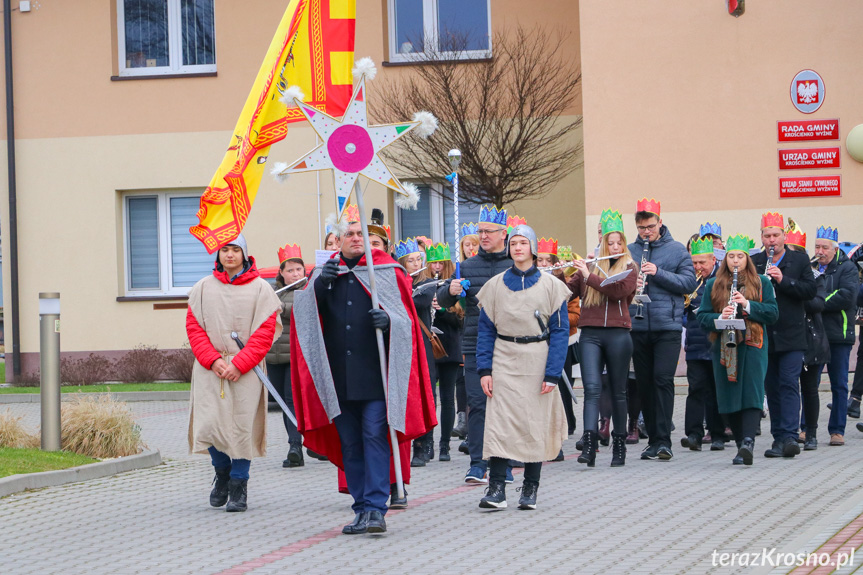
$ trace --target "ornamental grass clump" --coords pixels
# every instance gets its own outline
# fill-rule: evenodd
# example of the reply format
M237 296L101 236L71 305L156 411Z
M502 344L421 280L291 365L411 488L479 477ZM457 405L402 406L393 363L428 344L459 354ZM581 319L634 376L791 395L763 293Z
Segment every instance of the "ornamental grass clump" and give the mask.
M28 432L21 422L22 416L15 416L7 409L5 413L0 414L0 447L21 448L27 448L38 447L40 442L39 437Z
M61 408L61 443L62 449L95 458L105 459L137 454L142 446L140 428L135 422L129 409L125 403L114 400L108 395L100 395L95 397L80 397L68 403L64 403Z

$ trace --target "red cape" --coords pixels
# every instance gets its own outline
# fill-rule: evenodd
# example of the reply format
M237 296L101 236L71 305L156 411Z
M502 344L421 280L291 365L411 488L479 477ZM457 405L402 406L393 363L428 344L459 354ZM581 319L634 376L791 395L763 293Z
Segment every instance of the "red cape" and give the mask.
M410 441L425 434L437 425L435 408L422 333L412 296L412 281L406 274L398 270L396 272L402 303L412 321L412 342L411 365L406 410L405 433L396 432L401 451L407 452ZM291 377L294 402L299 431L303 436L307 448L324 455L339 468L343 469L340 438L334 424L330 422L319 398L294 330L291 332ZM394 260L387 254L379 250L372 250L374 265L393 264ZM409 466L401 466L407 482ZM357 265L364 266L366 262L364 255ZM401 459L406 460L403 453Z

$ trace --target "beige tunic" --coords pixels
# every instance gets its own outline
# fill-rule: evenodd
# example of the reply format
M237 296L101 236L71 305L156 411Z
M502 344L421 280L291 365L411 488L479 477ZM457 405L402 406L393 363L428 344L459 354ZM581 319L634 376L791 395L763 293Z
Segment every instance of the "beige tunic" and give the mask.
M528 462L548 461L557 456L567 435L567 426L562 404L557 392L541 395L549 347L547 342L520 344L496 339L493 358L493 397L487 399L483 454L484 459L498 457ZM529 289L513 292L504 283L502 274L495 276L484 285L477 296L482 309L495 325L499 334L513 337L539 335L541 330L533 312L538 309L546 326L551 315L560 310L571 294L566 286L551 275L542 273L539 281Z
M213 371L205 368L196 360L194 364L191 387L188 437L190 453L206 453L209 447L213 446L233 459L249 459L266 456L266 432L267 392L253 370L241 376L237 383L219 379ZM245 285L226 285L213 276L208 276L197 283L189 293L189 305L194 316L205 331L214 347L228 363L240 350L231 338L231 332L236 331L242 342L248 342L250 336L275 312L281 309L281 302L271 287L265 280L258 278ZM282 332L281 320L278 316L274 342ZM263 360L259 365L265 369ZM220 397L223 388L224 398Z

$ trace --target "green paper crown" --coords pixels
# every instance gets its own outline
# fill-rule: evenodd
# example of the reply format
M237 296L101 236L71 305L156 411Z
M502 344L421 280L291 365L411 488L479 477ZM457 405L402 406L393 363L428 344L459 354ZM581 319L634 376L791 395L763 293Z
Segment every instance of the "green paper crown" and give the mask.
M425 249L427 263L446 261L451 261L451 251L448 243L440 243L436 244L432 244Z
M700 239L693 242L690 247L691 251L691 255L699 255L714 254L714 245L712 239L708 238L703 238L705 239Z
M613 232L618 232L622 233L624 232L622 217L619 211L607 209L601 213L600 219L602 234L604 236Z
M726 245L726 252L739 251L749 254L750 250L755 247L755 242L749 236L743 235L736 235L728 238Z

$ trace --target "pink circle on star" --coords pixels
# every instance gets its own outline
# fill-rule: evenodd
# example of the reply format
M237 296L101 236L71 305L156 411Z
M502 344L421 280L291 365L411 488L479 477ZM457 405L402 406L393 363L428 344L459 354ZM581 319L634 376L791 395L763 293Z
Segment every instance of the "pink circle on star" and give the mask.
M336 169L349 173L358 173L369 165L374 156L374 148L371 139L366 130L359 126L353 125L342 125L331 134L327 143L327 148L333 164Z

